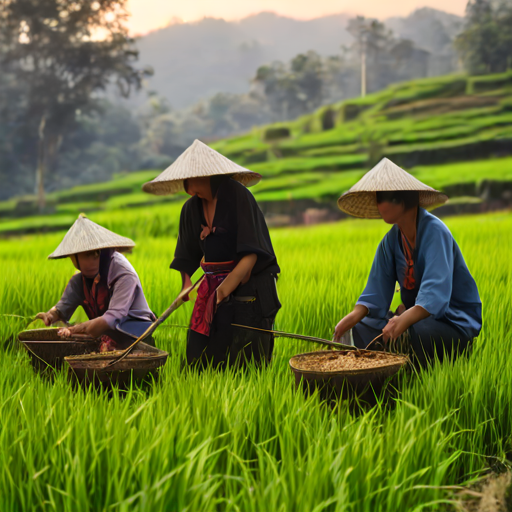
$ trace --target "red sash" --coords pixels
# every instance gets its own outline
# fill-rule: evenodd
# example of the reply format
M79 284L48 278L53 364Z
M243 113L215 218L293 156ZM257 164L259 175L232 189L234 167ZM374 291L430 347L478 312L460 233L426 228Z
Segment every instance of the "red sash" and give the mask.
M411 247L405 235L400 230L401 236L403 249L406 262L406 268L404 282L404 288L408 290L412 290L415 288L414 265L413 256L413 252Z
M82 274L83 288L85 300L82 305L89 319L93 319L102 316L108 309L110 297L109 296L109 290L107 284L101 280L99 273L94 280L91 289L89 290L84 276Z
M200 262L205 275L198 289L198 292L193 311L189 328L203 335L209 336L212 321L217 309L217 288L225 279L236 266L236 261L212 263Z

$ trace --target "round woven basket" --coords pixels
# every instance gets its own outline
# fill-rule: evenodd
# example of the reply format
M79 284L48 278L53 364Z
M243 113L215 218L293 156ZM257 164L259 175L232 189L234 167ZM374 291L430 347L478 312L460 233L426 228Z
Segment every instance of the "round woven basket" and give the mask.
M379 393L388 379L396 374L410 361L406 355L397 355L384 352L376 352L361 350L353 350L331 351L324 350L300 354L293 357L289 360L290 367L295 376L295 383L298 388L301 384L309 390L321 388L326 396L333 394L339 397L347 398L356 395L365 394L371 387L371 393ZM355 364L349 364L350 359L357 359L369 358L365 367L359 367Z

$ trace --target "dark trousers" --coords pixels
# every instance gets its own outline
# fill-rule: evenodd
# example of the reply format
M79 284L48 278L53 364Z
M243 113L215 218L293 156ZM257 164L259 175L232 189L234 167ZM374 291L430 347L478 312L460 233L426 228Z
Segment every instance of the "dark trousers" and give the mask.
M435 318L431 316L418 322L410 327L405 333L404 340L408 344L414 358L423 366L424 366L436 356L441 362L445 355L456 357L472 344L472 339L449 324L433 319ZM352 329L354 343L356 347L364 349L372 340L382 333L382 331L365 325L364 321L359 323Z
M225 367L229 362L229 366L242 366L253 360L259 366L270 362L274 346L274 338L272 334L249 330L231 326L232 323L271 330L273 326L275 315L271 317L262 317L257 301L251 302L238 302L232 295L228 301L220 304L213 319L209 337L188 329L186 355L188 365L195 366L200 369L210 366L217 368Z

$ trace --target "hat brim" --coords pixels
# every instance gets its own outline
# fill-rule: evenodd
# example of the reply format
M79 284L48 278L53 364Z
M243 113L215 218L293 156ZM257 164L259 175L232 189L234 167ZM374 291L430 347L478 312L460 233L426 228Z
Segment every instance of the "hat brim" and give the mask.
M88 252L97 250L110 249L114 250L118 252L127 252L131 250L135 247L135 244L130 246L112 247L113 246L97 247L93 248L74 252L69 252L65 254L56 254L56 251L46 258L55 260L57 259L61 259L85 252Z
M158 178L146 183L142 187L142 191L155 195L170 195L185 191L184 184L184 180L187 179L207 177L203 175L198 175L196 176L191 176L182 179L162 180L158 180ZM250 171L232 174L232 178L247 187L255 186L262 178L261 174ZM216 176L223 175L223 173L212 174L209 176Z
M340 210L350 215L358 218L373 219L382 219L377 206L376 191L360 191L352 192L348 191L339 198L337 203ZM431 191L419 190L419 206L426 209L432 209L446 203L448 196L441 192L432 189Z

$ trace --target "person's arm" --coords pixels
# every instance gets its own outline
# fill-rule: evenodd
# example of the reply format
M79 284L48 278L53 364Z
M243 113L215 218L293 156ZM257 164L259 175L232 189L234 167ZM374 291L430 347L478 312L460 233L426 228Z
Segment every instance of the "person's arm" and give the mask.
M170 268L181 272L183 284L185 282L184 273L188 276L189 282L191 277L199 267L203 255L200 243L200 236L201 226L199 214L196 207L197 198L193 197L184 204L181 212L178 237L173 260L171 263Z
M233 292L237 288L239 284L247 282L250 277L253 268L257 260L257 254L249 254L240 259L234 270L230 273L217 289L217 305L221 302Z
M359 298L353 311L343 318L336 326L333 339L338 342L343 334L352 328L364 318L368 315L381 329L385 324L385 318L390 306L393 296L396 279L394 264L394 255L392 250L390 237L395 233L392 230L381 242L377 249L365 289Z
M125 273L117 278L112 287L112 296L110 300L108 310L100 317L81 323L69 328L60 329L59 334L62 336L69 336L75 334L85 334L95 338L100 336L109 330L114 330L117 324L120 320L128 315L135 296L135 292L138 281L136 276L129 273Z
M58 303L46 313L42 312L37 314L36 318L40 319L44 322L46 326L50 326L54 323L61 321L68 322L71 317L78 307L83 301L83 296L82 279L81 274L75 274L69 281Z
M54 307L52 307L47 313L41 312L36 315L36 319L38 319L42 320L47 327L48 327L57 322L61 320L58 310Z
M192 286L191 278L187 272L181 271L182 284L181 293ZM189 297L190 296L186 295L181 298L185 302L189 301Z
M360 304L356 304L353 311L340 320L335 329L335 332L332 340L337 342L342 338L343 334L351 329L365 317L366 317L369 311L367 307Z
M384 341L388 341L390 339L396 339L411 326L416 323L430 316L430 313L421 306L415 305L415 306L407 310L399 316L395 316L390 319L383 330L383 337Z
M59 336L64 337L69 337L75 334L82 334L87 335L94 338L98 338L108 330L110 329L110 327L106 320L101 315L100 317L84 322L68 328L63 328L58 331Z

